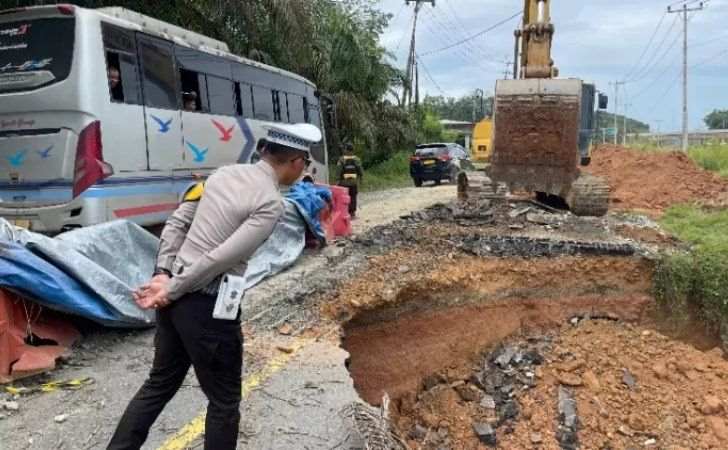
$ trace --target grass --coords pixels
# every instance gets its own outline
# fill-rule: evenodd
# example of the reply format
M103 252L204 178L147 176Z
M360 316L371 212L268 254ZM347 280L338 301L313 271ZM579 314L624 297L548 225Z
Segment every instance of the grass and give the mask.
M715 142L697 146L693 146L689 149L688 154L695 163L707 170L717 172L722 176L728 178L728 144L723 144ZM646 152L678 151L678 148L668 147L658 147L653 141L636 141L628 145L632 148Z
M717 172L724 177L728 177L728 145L714 144L709 144L709 145L694 147L689 150L689 156L700 166L708 170Z
M707 211L691 205L681 205L670 208L662 219L663 226L683 241L693 244L690 251L663 255L657 266L655 277L655 297L670 317L676 327L684 326L696 319L704 324L708 332L724 334L728 331L728 210Z
M409 171L409 161L410 153L406 152L398 152L385 161L365 169L361 191L368 192L386 190L413 186ZM336 166L334 165L329 171L332 184L336 182Z

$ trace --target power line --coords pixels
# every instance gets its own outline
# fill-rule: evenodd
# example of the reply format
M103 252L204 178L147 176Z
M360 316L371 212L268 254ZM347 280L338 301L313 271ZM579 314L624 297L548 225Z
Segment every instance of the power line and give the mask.
M392 22L391 20L390 25L396 23L402 12L405 8L408 5L405 3L403 3L398 11L393 17Z
M653 79L653 81L649 83L647 87L642 90L631 98L632 101L636 100L656 86L659 80L661 80L664 76L670 72L670 70L675 68L674 65L679 59L679 54L678 56L672 60L670 64L667 65L664 71L660 73L657 77Z
M464 21L463 21L450 0L444 0L448 7L446 13L449 11L451 17L455 18L453 23L457 22L461 28L463 32L468 28ZM469 46L483 55L484 57L489 58L493 57L493 54L491 53L492 49L486 46L482 43L473 40L469 42Z
M652 72L659 64L669 53L677 44L681 35L678 34L667 49L663 52L661 56L655 60L653 64L646 66L646 68L641 71L640 76L627 80L628 83L632 83L640 81L648 77Z
M440 93L444 96L447 97L447 93L442 89L432 76L427 67L421 59L419 55L416 55L416 58L419 65L421 65L426 76Z
M484 65L482 59L477 57L474 57L466 51L466 48L462 47L456 47L451 54L456 56L460 58L463 62L469 66L473 65L478 66L485 71L491 71L492 69ZM432 23L428 22L427 21L423 22L429 32L433 35L437 35L436 31L432 26L437 26L434 22L434 17ZM487 58L484 62L495 65L496 63L493 57L493 60ZM451 42L450 38L445 40L447 43ZM421 53L420 56L424 56Z
M637 73L633 75L633 79L640 79L644 75L643 73L645 70L644 67L649 67L651 66L656 57L662 49L670 34L675 27L679 19L676 16L669 29L668 29L659 45L657 46L651 56L648 60L642 70L641 68ZM632 82L634 80L627 80L628 82Z
M397 52L401 46L404 40L407 36L408 35L407 31L411 28L410 27L414 20L415 16L414 11L409 22L408 21L408 25L404 30L398 44L395 49L395 52Z
M462 36L463 28L455 23L452 19L450 15L444 14L440 15L438 11L431 11L433 15L433 20L437 21L440 26L444 29L454 31L459 30L458 36ZM483 54L484 57L487 57L482 50L475 45L473 41L469 41L464 44L462 48L470 52L474 55ZM448 37L453 37L452 42L458 37L453 34L448 33Z
M639 65L643 58L646 54L652 44L668 13L666 11L660 19L656 27L645 48L632 69L624 78L625 80L630 78Z
M472 41L465 42L458 50L462 50L470 53L472 57L477 58L493 59L496 57L494 55L486 53L482 48L477 47ZM431 15L433 21L436 21L439 26L445 29L452 28L452 23L449 25L444 22L442 22L446 20L443 16L442 21L439 15L433 10L428 11ZM448 34L445 35L453 39L448 39L448 45L456 40Z
M434 50L429 51L421 54L421 56L425 56L444 51L456 47L479 37L497 28L522 15L522 11L520 9L517 13L497 23L486 29L472 35L453 44Z

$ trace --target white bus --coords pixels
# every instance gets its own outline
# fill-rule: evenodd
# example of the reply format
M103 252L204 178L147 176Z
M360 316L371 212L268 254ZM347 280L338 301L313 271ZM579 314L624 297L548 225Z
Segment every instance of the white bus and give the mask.
M323 130L319 95L314 84L297 75L230 54L226 44L120 7L91 10L69 5L54 5L0 11L0 217L41 232L51 232L125 218L141 225L161 224L176 207L182 195L190 186L220 166L254 161L257 141L265 135L261 126L268 122L312 123ZM319 182L327 182L327 154L325 140L314 148L310 174Z

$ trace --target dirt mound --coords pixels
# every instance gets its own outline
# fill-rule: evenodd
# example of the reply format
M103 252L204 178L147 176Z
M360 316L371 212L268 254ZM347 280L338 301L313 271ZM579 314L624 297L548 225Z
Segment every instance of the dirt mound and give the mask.
M639 210L659 215L671 205L695 201L718 205L728 205L728 181L716 174L698 167L686 154L678 152L648 152L607 145L598 148L593 155L593 159L588 171L595 175L605 177L612 189L612 207L619 209Z

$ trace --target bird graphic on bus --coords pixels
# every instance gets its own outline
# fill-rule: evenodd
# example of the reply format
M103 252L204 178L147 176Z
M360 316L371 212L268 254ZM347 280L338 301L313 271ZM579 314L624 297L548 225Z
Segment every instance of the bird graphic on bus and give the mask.
M46 159L50 157L51 150L55 147L52 145L47 148L43 150L36 151L36 152L41 158L42 159Z
M187 142L187 144L191 152L193 153L194 157L194 162L204 162L206 158L209 149L207 148L203 149L189 142Z
M221 123L213 119L211 120L215 127L219 130L221 134L220 141L224 142L228 142L232 139L233 133L235 129L235 124L229 128L227 128Z
M6 158L12 167L19 167L23 165L27 152L27 150L17 151L14 155L8 156Z
M168 119L170 120L165 121L162 119L154 115L150 115L155 122L159 125L159 129L158 131L163 134L165 134L170 131L170 126L173 122L173 118Z

